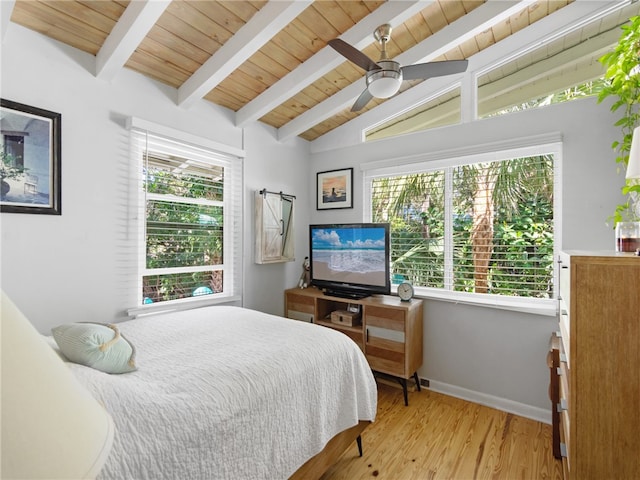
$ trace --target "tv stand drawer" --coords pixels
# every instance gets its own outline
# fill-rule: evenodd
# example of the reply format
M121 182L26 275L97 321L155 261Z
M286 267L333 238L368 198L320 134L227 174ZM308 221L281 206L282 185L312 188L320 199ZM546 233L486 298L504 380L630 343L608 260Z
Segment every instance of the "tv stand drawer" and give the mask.
M290 311L307 313L313 315L315 312L315 303L313 297L306 296L293 293L287 297L286 302L286 311L289 312Z
M405 331L405 320L406 312L403 310L394 310L382 307L374 306L365 306L364 313L367 325L379 327L385 329L401 331Z
M363 351L372 369L376 371L404 379L417 378L417 370L422 365L423 353L423 301L415 298L408 302L403 302L396 296L378 295L360 299L347 299L330 296L315 288L311 287L306 289L294 288L285 291L285 310L287 317L300 319L306 315L312 316L314 323L340 331L351 338ZM332 322L332 314L336 312L347 312L357 310L359 305L362 317L361 325L356 322L352 325Z

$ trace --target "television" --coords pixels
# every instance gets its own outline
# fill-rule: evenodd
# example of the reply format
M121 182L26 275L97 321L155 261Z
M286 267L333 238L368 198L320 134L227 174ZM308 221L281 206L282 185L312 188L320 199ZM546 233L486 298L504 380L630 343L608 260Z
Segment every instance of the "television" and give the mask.
M390 278L390 228L388 223L351 223L347 224L327 224L309 225L310 253L309 257L311 284L322 290L329 295L357 299L377 294L389 294L391 285Z

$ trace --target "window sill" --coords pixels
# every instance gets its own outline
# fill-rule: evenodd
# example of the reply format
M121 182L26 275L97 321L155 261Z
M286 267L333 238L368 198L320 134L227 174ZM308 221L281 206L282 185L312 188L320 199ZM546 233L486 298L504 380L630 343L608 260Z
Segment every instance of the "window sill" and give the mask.
M414 287L416 297L473 306L506 310L548 316L557 316L557 300L553 299L539 299L501 296L497 295L487 295L471 293L443 291L436 289L420 287Z
M131 308L126 311L127 315L131 318L137 318L145 316L167 313L204 307L242 301L241 295L225 296L207 295L200 298L189 298L165 302L154 304L150 304Z

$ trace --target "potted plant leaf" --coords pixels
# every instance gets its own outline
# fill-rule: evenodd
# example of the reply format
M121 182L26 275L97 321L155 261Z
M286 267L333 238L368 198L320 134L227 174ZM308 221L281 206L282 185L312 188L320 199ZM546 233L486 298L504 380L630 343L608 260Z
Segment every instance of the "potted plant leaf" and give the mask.
M617 44L614 49L601 57L600 61L606 68L605 77L605 83L599 95L599 102L611 96L618 98L611 107L612 112L622 111L622 116L616 121L615 125L621 127L623 139L613 142L612 147L618 154L616 161L623 169L627 166L634 128L640 124L640 16L635 16L630 18L628 23L621 26L622 33ZM635 221L640 220L640 183L636 180L627 180L622 192L627 198L626 202L617 206L613 216L614 224L625 220Z

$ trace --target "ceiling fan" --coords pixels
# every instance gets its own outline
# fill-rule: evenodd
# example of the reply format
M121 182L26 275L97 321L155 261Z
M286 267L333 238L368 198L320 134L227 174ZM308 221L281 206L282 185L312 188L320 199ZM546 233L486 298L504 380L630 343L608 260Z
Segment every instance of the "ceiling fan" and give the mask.
M328 44L346 58L366 71L366 83L367 87L358 98L350 110L354 112L359 111L373 98L389 98L397 93L403 80L428 79L428 78L464 72L468 65L468 60L457 60L432 62L410 65L401 67L399 63L387 57L386 44L390 38L392 29L390 24L385 24L378 27L374 32L373 36L381 45L381 56L379 61L375 62L362 52L339 38L330 40Z

